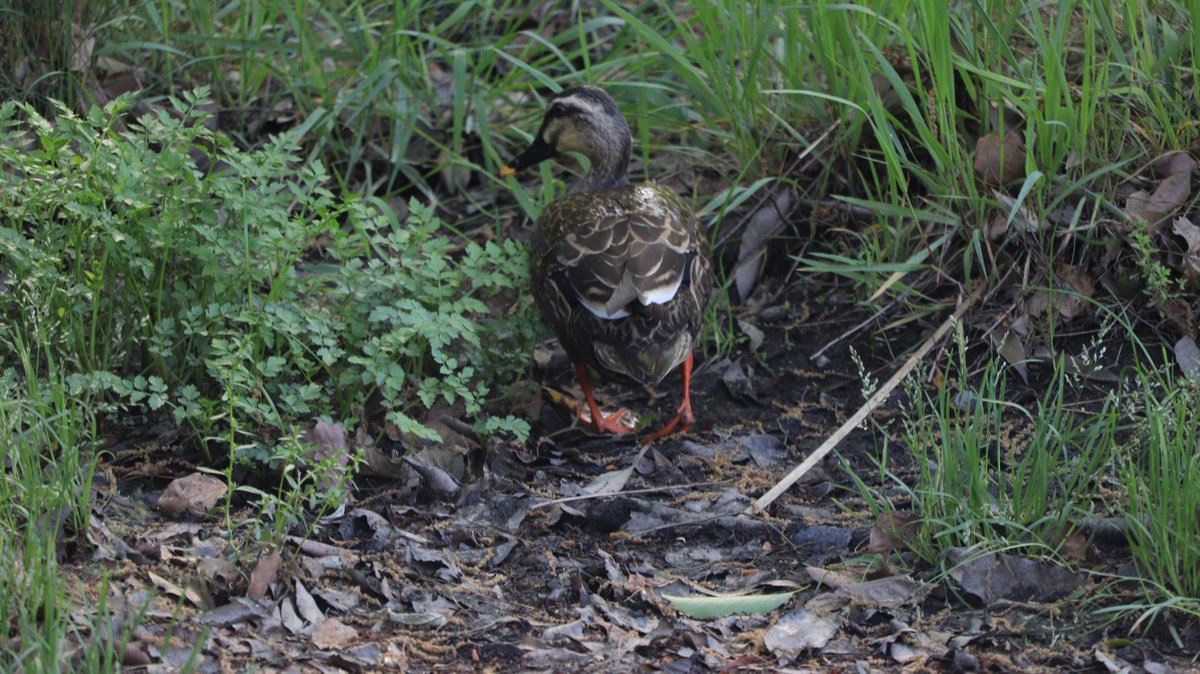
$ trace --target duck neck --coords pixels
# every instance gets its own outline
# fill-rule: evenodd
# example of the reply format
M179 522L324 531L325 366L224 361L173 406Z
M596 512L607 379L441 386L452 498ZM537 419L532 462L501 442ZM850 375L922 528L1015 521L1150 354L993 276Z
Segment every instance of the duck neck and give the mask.
M627 126L622 133L613 135L614 140L620 138L619 142L602 145L587 154L590 164L589 172L572 187L575 192L609 189L630 184L627 173L631 155L631 140Z

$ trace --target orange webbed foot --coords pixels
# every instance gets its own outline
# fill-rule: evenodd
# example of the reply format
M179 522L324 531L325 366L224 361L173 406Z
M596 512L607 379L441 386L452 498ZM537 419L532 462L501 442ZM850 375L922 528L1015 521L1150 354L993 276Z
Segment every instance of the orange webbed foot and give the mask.
M581 409L578 415L578 421L580 426L588 430L602 433L623 434L631 433L634 429L632 425L626 423L626 415L630 413L628 409L622 408L607 416L598 411L594 416L586 410Z
M663 427L654 433L641 439L641 444L647 444L678 433L683 433L688 431L694 422L694 417L689 404L685 406L681 405L676 415Z
M630 424L626 416L632 417L628 410L622 408L610 415L606 416L602 414L595 400L589 373L586 364L576 364L576 374L586 399L586 409L580 409L578 416L578 421L583 428L597 432L617 434L627 434L633 432L636 419ZM623 419L628 423L621 423Z
M641 440L642 444L647 444L674 434L688 431L695 420L690 403L690 382L693 365L693 356L689 354L682 364L683 393L681 402L675 416L662 428Z

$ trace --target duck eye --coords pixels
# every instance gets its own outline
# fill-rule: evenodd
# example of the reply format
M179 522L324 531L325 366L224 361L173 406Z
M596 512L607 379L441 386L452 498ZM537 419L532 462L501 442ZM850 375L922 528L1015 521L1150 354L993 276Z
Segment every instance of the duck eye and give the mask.
M567 111L565 106L558 104L553 104L548 111L548 115L553 118L561 117L565 115Z

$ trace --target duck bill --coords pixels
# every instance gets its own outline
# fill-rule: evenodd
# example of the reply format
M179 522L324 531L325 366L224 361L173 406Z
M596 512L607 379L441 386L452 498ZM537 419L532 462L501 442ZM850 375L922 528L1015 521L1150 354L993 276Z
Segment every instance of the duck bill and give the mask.
M545 142L539 134L531 145L521 154L500 170L501 177L507 177L513 175L519 171L542 162L550 158L556 153L553 146Z

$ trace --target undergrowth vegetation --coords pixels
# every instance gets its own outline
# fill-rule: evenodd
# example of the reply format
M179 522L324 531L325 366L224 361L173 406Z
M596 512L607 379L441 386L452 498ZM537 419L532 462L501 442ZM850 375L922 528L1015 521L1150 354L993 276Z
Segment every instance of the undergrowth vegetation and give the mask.
M105 435L172 419L235 491L256 501L254 534L273 541L343 503L353 472L319 462L302 432L321 419L413 446L443 439L428 421L447 407L482 434L528 435L529 424L494 403L527 371L537 329L526 294L526 253L510 234L563 187L548 164L526 182L499 179L496 170L530 139L545 93L584 83L602 84L619 99L635 133L635 173L680 187L710 225L723 281L749 308L721 296L707 316L710 356L744 348L773 289L799 287L795 274L837 279L887 338L942 312L971 288L989 284L988 305L963 327L933 386L910 385L896 436L914 474L901 475L884 441L873 480L853 475L858 492L880 515L909 507L922 523L910 543L920 563L937 567L951 548L1006 549L1082 565L1064 549L1087 519L1117 513L1138 573L1113 585L1139 591L1101 609L1145 624L1165 615L1200 615L1200 478L1195 349L1200 242L1191 187L1197 133L1197 4L1140 0L1059 2L688 3L320 2L315 0L102 2L12 2L0 12L0 241L0 625L33 639L0 648L26 671L54 671L66 647L65 590L56 572L62 538L86 536L92 478ZM1034 403L1017 405L1009 393L1032 378L1046 384ZM239 484L238 469L273 469L274 486ZM1117 345L1107 357L1077 345L1089 333ZM93 639L87 668L112 668Z
M336 196L325 187L329 179L320 162L300 163L286 134L252 153L238 150L206 128L201 98L188 97L175 103L175 112L146 116L117 134L127 96L80 118L63 109L52 124L27 107L9 104L0 110L0 126L6 129L0 160L22 180L11 181L0 200L0 217L20 227L4 229L9 278L0 309L16 337L41 348L64 376L68 394L102 412L173 410L175 420L193 425L199 438L224 437L257 460L269 449L261 442L245 443L263 427L283 430L300 418L349 418L377 395L402 433L431 434L406 412L416 405L463 402L467 414L479 414L493 380L512 379L533 332L519 311L494 311L486 302L525 283L525 256L515 242L463 242L452 235L429 209L416 202L403 226L390 208L378 201ZM202 159L219 170L202 172L191 154L203 147ZM15 353L6 349L0 355L10 367ZM37 138L24 137L31 125Z

